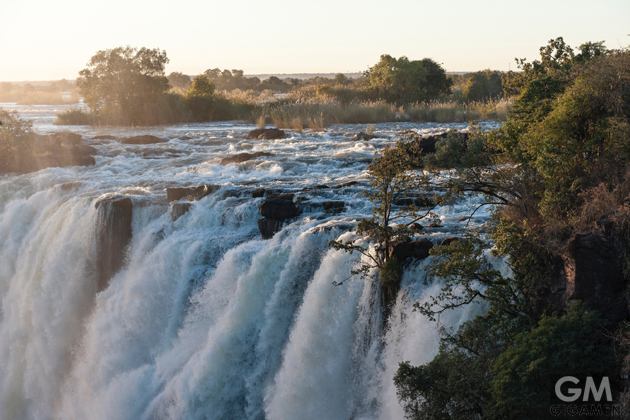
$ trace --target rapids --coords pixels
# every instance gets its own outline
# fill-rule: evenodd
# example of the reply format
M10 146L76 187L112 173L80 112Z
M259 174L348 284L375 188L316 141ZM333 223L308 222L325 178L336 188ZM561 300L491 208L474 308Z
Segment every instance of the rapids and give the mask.
M392 378L400 362L425 363L438 353L439 337L436 324L411 309L440 288L439 282L427 277L424 260L407 266L388 330L383 332L378 284L353 278L336 288L331 282L345 280L359 257L327 248L328 241L350 235L357 220L370 215L371 205L364 197L367 164L377 149L395 141L398 130L414 129L424 134L467 128L466 124L376 124L375 133L385 137L369 141L352 141L352 135L366 127L359 125L340 125L318 132L290 133L282 141L244 140L252 125L228 122L133 128L60 127L52 125L54 114L65 107L0 104L31 120L39 133L67 130L79 133L99 151L94 167L49 168L32 174L0 176L0 419L149 419L403 419ZM125 261L104 290L97 293L98 219L97 200L121 194L133 200L132 239L125 251ZM269 240L262 240L257 226L259 198L252 198L252 190L262 187L282 192L295 192L297 199L305 199L304 213ZM220 190L194 203L189 212L173 222L166 199L165 187L221 184ZM478 198L473 197L456 205L437 209L444 225L425 234L433 241L461 233ZM101 133L121 137L148 133L170 140L166 143L150 145L124 145L112 140L92 140ZM482 310L478 304L442 315L442 325L456 327ZM259 150L273 155L238 164L220 165L221 157ZM326 213L321 203L331 200L345 201L345 211L335 215ZM300 191L318 185L336 185L350 181L360 182L347 188ZM489 210L483 207L470 222L473 227L486 221Z

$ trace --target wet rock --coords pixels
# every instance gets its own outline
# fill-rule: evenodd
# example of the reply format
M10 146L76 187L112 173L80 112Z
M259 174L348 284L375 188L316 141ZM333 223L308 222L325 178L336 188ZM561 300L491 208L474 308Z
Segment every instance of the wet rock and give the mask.
M432 207L436 204L434 201L428 198L422 197L407 197L405 198L400 198L395 200L393 204L397 206L409 206L414 205L418 207Z
M357 184L357 181L350 181L331 187L332 189L336 189L348 187Z
M434 245L429 239L421 239L416 241L398 241L394 242L389 245L389 252L390 258L396 257L400 262L408 258L424 259L429 256L429 251Z
M126 249L130 242L132 237L132 219L133 203L131 199L127 197L110 197L96 202L95 206L98 212L96 241L97 241L97 291L101 291L106 288L110 279L122 268L125 257Z
M376 136L362 132L358 132L353 138L353 140L357 141L362 140L370 140L376 138Z
M185 199L189 201L195 201L199 200L208 195L220 189L219 185L207 184L209 185L203 185L196 187L182 187L168 188L166 189L168 202L176 201L178 200Z
M293 201L279 198L268 198L259 205L259 213L266 218L279 220L283 220L297 216L299 213L299 208Z
M337 214L345 210L345 202L341 201L326 201L322 203L325 211L327 213Z
M134 144L141 145L161 143L168 142L168 140L151 135L138 135L140 136L135 136L127 138L122 139L120 143L127 144Z
M59 140L61 145L67 146L80 145L82 144L82 136L76 133L68 132L61 132L54 134Z
M306 187L301 190L303 192L305 192L315 190L325 189L329 189L330 187L326 185L316 185L318 186L310 187Z
M95 140L116 140L116 137L111 135L99 135L92 138Z
M274 235L282 229L283 222L281 220L277 220L273 219L264 218L258 220L258 224L259 230L263 239L268 240L266 239L271 239Z
M410 225L411 230L415 232L419 232L425 229L424 228L420 223L415 222Z
M572 301L580 300L590 309L598 312L605 318L616 324L629 319L628 300L625 292L627 287L624 277L625 254L627 249L627 243L624 239L617 237L611 237L603 232L576 234L569 243L566 252L556 256L553 260L550 303L553 309L562 310Z
M252 197L255 198L259 198L264 197L266 192L265 188L256 188L252 193Z
M171 216L173 221L175 221L186 213L191 209L192 205L192 203L188 202L175 202L171 204Z
M221 164L224 165L231 163L239 163L247 161L255 158L260 157L272 156L272 153L262 152L256 152L254 153L242 153L229 157L224 158L221 160Z
M293 201L294 199L294 194L292 193L272 193L267 196L268 199L279 199Z
M275 128L269 129L256 129L249 132L246 139L254 139L269 140L282 139L285 135L285 131Z

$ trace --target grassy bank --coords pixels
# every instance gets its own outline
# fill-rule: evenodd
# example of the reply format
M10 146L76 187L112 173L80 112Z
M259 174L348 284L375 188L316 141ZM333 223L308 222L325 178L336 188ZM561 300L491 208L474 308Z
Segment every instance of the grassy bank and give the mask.
M505 120L510 101L505 99L483 102L460 103L448 100L397 106L381 100L357 100L346 103L338 98L329 96L307 97L299 95L290 95L281 99L269 94L259 94L252 92L232 91L234 92L222 92L204 100L194 102L182 94L170 93L162 100L146 106L141 112L146 125L155 125L188 122L243 120L253 123L263 122L282 128L301 130L306 128L319 129L336 124L361 124L405 121L410 122L464 122L482 119ZM114 110L103 109L98 113L77 109L71 109L58 115L55 123L59 125L126 125L121 117Z

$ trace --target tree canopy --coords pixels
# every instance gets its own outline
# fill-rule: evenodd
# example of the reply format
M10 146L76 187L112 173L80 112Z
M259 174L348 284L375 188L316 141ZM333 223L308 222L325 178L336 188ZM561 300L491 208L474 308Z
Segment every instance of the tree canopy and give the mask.
M156 101L169 90L169 82L165 75L165 66L169 61L165 52L159 49L135 48L128 46L99 51L88 62L87 67L79 72L80 76L77 80L77 85L87 105L97 114L104 111L116 116L118 120L124 123L143 123L149 118L148 111L152 103Z
M378 97L382 97L388 101L401 105L435 99L441 94L450 93L452 81L447 78L445 70L437 63L430 59L417 60L411 61L404 56L397 59L386 54L380 56L380 61L365 72L368 87L374 91Z

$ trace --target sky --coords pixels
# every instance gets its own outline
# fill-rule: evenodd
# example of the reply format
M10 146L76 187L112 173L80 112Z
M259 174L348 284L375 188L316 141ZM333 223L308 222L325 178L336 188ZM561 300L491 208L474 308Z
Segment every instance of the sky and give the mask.
M501 70L515 69L514 58L536 59L539 49L551 39L562 36L568 44L575 47L587 41L604 41L609 48L629 47L630 41L630 0L519 0L448 1L404 0L393 1L353 0L321 0L314 2L287 0L248 0L232 1L114 0L89 2L84 0L0 0L0 81L8 81L74 79L96 51L124 46L166 49L170 62L165 70L195 75L209 68L243 69L246 74L291 73L329 73L365 71L379 60L380 55L405 56L412 60L430 58L442 64L447 71L475 71L487 68Z

